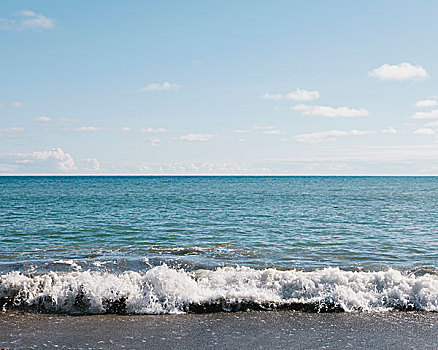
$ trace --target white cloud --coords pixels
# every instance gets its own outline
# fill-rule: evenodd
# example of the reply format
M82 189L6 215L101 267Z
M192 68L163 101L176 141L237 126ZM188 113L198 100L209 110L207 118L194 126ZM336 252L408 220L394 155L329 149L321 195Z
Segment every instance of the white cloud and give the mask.
M312 106L311 106L303 104L300 104L296 105L292 107L291 106L291 110L298 111L308 111L312 109L314 107Z
M392 127L387 127L389 128L384 129L381 131L382 133L391 134L396 134L397 132L397 130L396 129Z
M163 133L168 131L164 128L156 128L148 127L140 130L142 131L140 132L147 133Z
M287 94L286 97L287 99L295 101L309 101L318 99L320 97L319 93L320 92L316 90L308 91L310 90L300 89L299 88L294 91Z
M102 129L101 127L91 126L82 126L82 127L74 129L75 131L84 132L91 132L98 131Z
M47 30L55 28L55 24L54 20L43 15L34 12L29 10L23 10L16 13L15 18L0 18L0 29L7 30L39 30L43 29Z
M132 173L151 174L158 174L163 175L168 174L179 175L183 174L190 175L208 174L213 175L224 174L261 174L262 170L260 166L256 165L256 169L253 168L253 164L245 163L215 162L207 161L205 162L183 162L161 163L153 164L155 163L140 163L138 162L134 165L130 167Z
M0 172L7 171L5 172L16 174L80 174L102 172L102 169L97 158L91 158L80 160L77 163L72 156L59 147L56 147L46 151L38 151L26 153L22 153L0 154ZM2 168L7 170L1 170Z
M181 86L183 85L174 84L167 82L165 82L161 84L157 83L153 83L146 86L140 89L139 91L150 91L148 92L157 91L164 91L177 90L183 87Z
M309 90L301 89L297 88L296 90L284 95L280 93L274 94L268 93L264 93L261 97L262 99L278 101L278 100L282 100L284 98L295 101L309 101L318 99L320 97L319 92L320 91L314 90Z
M355 109L347 107L338 107L336 108L328 106L313 106L301 104L291 107L291 110L302 111L303 115L307 115L323 117L357 117L368 116L369 112L365 109L361 108L362 109Z
M5 166L0 165L0 173L10 173L14 170L12 168Z
M313 143L317 143L331 141L336 141L339 137L348 136L358 136L370 134L372 132L366 131L352 130L348 131L338 130L333 130L329 131L324 131L298 135L293 138L300 142Z
M146 138L147 142L148 140L152 146L159 146L161 143L161 139L157 137L150 137Z
M252 129L257 130L271 130L276 128L273 126L266 126L258 124L252 127Z
M425 126L430 127L438 127L438 119L437 121L433 121L425 124Z
M438 109L437 109L426 112L417 112L412 115L412 118L415 119L438 119Z
M418 101L415 105L420 108L430 107L434 107L438 105L438 101L434 99L425 99L427 100L422 100Z
M132 130L130 129L132 128L128 127L125 126L124 128L123 126L121 130L124 132L128 132Z
M213 139L217 136L216 135L210 134L204 134L192 133L188 133L190 134L182 135L179 139L179 140L186 141L208 141Z
M18 101L13 102L13 107L17 108L21 108L23 107L23 103Z
M101 168L100 163L97 158L88 158L90 159L86 159L81 163L85 163L81 166L81 170L96 171L100 170Z
M42 116L36 117L34 120L38 122L53 122L57 121L64 122L70 122L75 123L80 122L80 120L72 118L67 118L63 117L59 118L54 118L44 115ZM86 131L85 129L79 128L74 130L78 131ZM79 130L80 129L82 130Z
M0 128L0 133L11 134L16 133L20 133L24 131L24 128L20 127L9 127L7 128Z
M379 80L390 81L401 81L412 80L416 81L428 79L429 75L423 67L419 65L415 66L406 62L404 62L396 65L384 64L381 66L376 68L368 73L369 76L378 78Z
M70 154L66 153L60 148L53 148L49 151L38 151L32 153L32 157L36 160L43 162L48 169L54 169L64 171L68 171L76 169L74 160Z
M41 116L36 118L35 117L35 121L42 122L48 122L52 121L52 118L51 118L47 116Z
M250 129L246 129L234 130L233 132L238 134L242 134L251 133L253 129L261 132L264 134L272 135L275 134L280 134L280 131L278 130L273 126L265 126L267 125L256 124L251 127L251 131Z
M436 130L429 128L420 128L416 130L415 129L414 134L423 135L432 135L436 133Z
M271 130L267 130L263 131L263 134L271 135L275 135L280 134L280 131L275 129Z
M283 99L283 95L281 94L276 94L264 93L261 97L262 99L271 100L279 100Z
M274 128L276 127L272 126L266 126L258 124L252 127L253 130L258 130L262 131L263 134L270 135L280 134L280 131Z

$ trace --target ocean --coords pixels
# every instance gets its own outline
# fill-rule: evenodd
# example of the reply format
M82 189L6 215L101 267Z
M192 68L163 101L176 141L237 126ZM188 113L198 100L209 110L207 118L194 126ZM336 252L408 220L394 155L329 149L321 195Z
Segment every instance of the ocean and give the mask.
M0 178L0 308L3 312L18 311L70 315L114 314L192 314L255 310L294 310L315 313L346 312L358 314L362 312L438 311L438 177L215 177L141 176L81 177L9 176Z

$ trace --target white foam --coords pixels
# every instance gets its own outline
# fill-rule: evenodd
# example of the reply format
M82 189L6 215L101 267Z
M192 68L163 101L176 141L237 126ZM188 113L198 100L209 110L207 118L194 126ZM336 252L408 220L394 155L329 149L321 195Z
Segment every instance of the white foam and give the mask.
M246 267L226 267L213 270L199 270L191 272L162 265L141 273L130 271L120 274L94 271L54 272L38 275L24 275L18 272L13 272L0 276L0 300L12 300L16 305L42 308L49 311L60 312L71 312L102 313L108 311L108 301L123 300L124 306L123 312L150 314L185 312L188 305L205 305L223 302L229 303L282 304L312 304L329 301L339 306L346 311L387 311L396 308L406 308L410 305L419 310L438 312L438 277L435 273L418 276L393 269L375 272L343 271L337 268L328 268L311 271L281 271L274 269L258 270Z
M107 260L109 261L95 261L91 263L92 265L97 267L101 267L108 264L114 264L116 263L112 260Z
M58 260L53 262L56 264L62 264L69 265L73 268L79 270L83 268L74 260L70 259L68 260Z

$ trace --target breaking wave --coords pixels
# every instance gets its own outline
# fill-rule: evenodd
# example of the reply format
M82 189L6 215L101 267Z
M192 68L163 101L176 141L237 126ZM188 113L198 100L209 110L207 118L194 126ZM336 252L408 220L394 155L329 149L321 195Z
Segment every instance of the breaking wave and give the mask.
M391 269L384 271L369 272L357 271L344 271L337 268L327 268L309 271L265 269L259 270L246 267L224 267L213 270L202 270L188 271L161 265L142 273L129 271L120 274L98 271L52 272L35 275L26 275L15 271L0 276L0 307L4 310L15 309L32 311L77 314L100 314L104 313L137 314L197 313L248 310L266 310L287 309L314 312L338 312L407 310L438 311L438 274L432 271L417 274Z

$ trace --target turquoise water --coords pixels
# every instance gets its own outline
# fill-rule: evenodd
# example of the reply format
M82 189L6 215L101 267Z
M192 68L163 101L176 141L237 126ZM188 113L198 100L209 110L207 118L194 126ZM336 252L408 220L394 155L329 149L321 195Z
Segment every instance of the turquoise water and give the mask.
M378 268L382 266L391 266L403 269L436 265L438 256L438 178L434 177L0 177L0 267L3 271L35 269L39 271L52 268L55 261L71 259L92 269L96 262L106 262L106 269L141 269L148 264L155 265L164 262L209 267L240 264L245 266L291 268L295 267L310 268L328 266Z
M169 313L225 311L286 308L306 311L411 310L438 311L438 177L0 177L0 309L23 308L41 311L75 313Z

